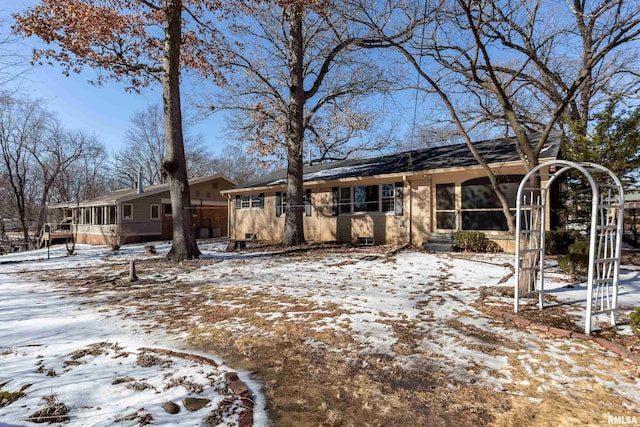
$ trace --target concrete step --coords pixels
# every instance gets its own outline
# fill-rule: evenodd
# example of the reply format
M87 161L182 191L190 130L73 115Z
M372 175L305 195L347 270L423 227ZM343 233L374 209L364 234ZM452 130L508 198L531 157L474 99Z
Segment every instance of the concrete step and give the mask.
M453 239L451 233L431 233L428 241L423 244L423 248L427 251L432 252L451 252L453 249Z
M424 249L429 252L450 252L453 250L453 246L451 242L445 243L437 243L429 241L424 246L423 244Z

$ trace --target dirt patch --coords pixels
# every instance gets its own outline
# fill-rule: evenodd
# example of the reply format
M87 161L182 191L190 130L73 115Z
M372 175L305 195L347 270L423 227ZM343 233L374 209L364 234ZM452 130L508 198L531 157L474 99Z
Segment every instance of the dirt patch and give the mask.
M622 264L625 265L629 265L640 266L640 249L637 249L633 250L624 250L621 252Z

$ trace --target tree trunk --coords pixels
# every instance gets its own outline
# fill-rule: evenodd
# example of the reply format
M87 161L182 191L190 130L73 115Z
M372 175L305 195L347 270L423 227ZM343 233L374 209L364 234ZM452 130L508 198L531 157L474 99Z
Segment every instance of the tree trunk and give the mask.
M175 261L198 258L200 254L196 241L196 237L192 222L192 213L189 209L191 204L183 141L179 79L180 65L181 22L182 0L168 0L165 11L166 16L162 84L164 115L164 127L166 146L166 156L163 166L163 171L166 175L169 183L173 220L173 239L172 246L166 258Z
M292 5L289 17L289 22L290 31L289 40L291 56L290 69L290 95L289 99L287 141L286 145L288 162L287 171L287 211L282 244L286 247L305 243L303 219L304 206L303 193L303 155L304 117L305 96L303 70L304 65L303 60L304 50L302 28L303 17L301 5Z

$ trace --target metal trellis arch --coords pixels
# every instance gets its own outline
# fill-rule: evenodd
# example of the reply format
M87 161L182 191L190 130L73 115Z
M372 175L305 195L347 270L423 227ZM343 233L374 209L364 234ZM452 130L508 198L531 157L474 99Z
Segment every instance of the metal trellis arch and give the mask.
M547 220L548 194L552 184L559 177L571 170L576 170L582 173L589 183L592 193L587 290L585 325L585 334L590 334L592 329L592 316L600 314L610 314L611 324L615 326L621 247L623 227L624 191L621 183L617 176L604 166L586 162L579 163L563 160L556 160L551 163L541 164L527 173L518 187L516 203L516 235L514 311L518 313L521 297L529 295L538 295L539 310L543 308L544 284L545 231ZM540 178L540 184L546 177L546 185L533 186L528 182L536 173ZM593 173L598 174L601 179L595 180ZM543 168L550 168L548 173L542 172Z

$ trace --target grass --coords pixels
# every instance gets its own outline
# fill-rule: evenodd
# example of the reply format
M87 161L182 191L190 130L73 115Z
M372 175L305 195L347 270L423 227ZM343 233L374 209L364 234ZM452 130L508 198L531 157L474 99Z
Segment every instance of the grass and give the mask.
M5 384L7 383L0 385L0 407L4 407L9 405L13 403L25 395L24 391L28 389L32 384L26 384L21 387L19 391L13 392L2 390Z

